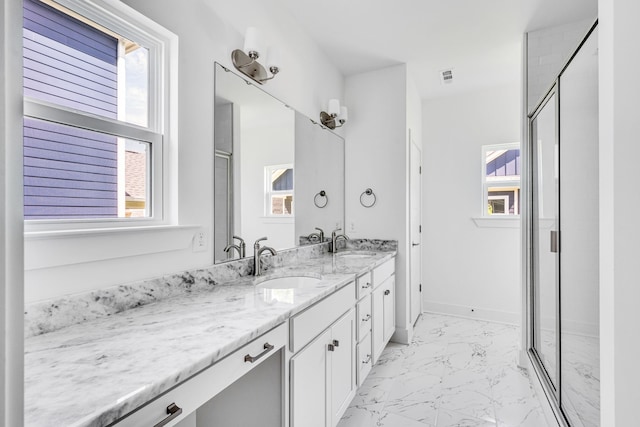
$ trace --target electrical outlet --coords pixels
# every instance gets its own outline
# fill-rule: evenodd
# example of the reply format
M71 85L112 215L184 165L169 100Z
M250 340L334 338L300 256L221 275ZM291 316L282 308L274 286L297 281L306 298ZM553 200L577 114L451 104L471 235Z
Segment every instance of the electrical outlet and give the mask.
M204 230L200 230L194 235L192 245L193 252L201 252L206 251L207 247L207 236L205 231Z
M354 223L353 221L349 223L349 232L354 233L352 232L356 232L356 228L355 221Z

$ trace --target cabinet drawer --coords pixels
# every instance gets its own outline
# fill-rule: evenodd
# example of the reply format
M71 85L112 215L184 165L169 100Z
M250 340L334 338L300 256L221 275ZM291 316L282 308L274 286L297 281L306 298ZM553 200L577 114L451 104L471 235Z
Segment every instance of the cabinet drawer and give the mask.
M361 342L357 344L357 384L359 388L364 382L367 376L371 370L373 362L372 357L372 349L371 334L367 334Z
M357 340L359 341L368 334L369 334L372 328L372 315L371 294L369 294L357 303L357 315L358 333Z
M370 294L373 287L372 273L370 271L360 276L356 280L356 284L357 298L359 299L368 294Z
M290 320L290 348L294 354L311 341L353 306L355 302L355 282L352 282L300 313L294 316Z
M387 261L381 265L373 269L373 288L377 288L380 285L389 277L395 273L395 257Z
M250 342L223 359L137 410L119 421L115 426L123 427L153 426L168 417L167 409L172 403L182 409L182 413L165 425L168 427L177 425L184 420L201 406L269 357L277 354L279 350L286 346L288 331L286 322ZM253 362L245 361L245 355L255 356L265 354ZM268 343L273 349L266 351L264 346Z

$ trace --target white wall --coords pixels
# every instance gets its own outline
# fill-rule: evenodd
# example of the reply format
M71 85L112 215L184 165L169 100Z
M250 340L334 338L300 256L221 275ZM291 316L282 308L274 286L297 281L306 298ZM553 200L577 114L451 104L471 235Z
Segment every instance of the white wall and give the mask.
M125 0L126 3L179 36L179 119L178 152L170 153L178 158L178 176L173 178L178 184L179 198L177 202L180 223L202 227L208 232L208 251L195 253L191 249L192 229L182 233L150 232L111 236L102 240L91 237L83 243L98 255L80 264L32 266L25 272L25 297L27 302L104 287L178 271L210 265L213 258L213 150L214 60L233 70L230 58L231 50L242 47L244 29L251 25L259 27L272 44L281 48L281 73L263 88L309 117L315 117L329 98L342 98L343 77L292 18L268 7L258 0L216 1L194 0L187 2L160 0L151 2L143 0ZM136 239L136 243L154 242L145 246L165 247L162 252L146 253L144 248L125 257L105 260L99 256L103 247L130 249L127 237ZM59 252L65 249L51 240L51 247ZM74 249L78 242L68 242L69 251Z
M346 233L352 238L398 239L398 254L396 262L396 334L394 340L407 341L411 334L408 321L406 284L408 275L407 243L408 227L407 102L407 68L404 64L346 77L345 103L350 109L350 119L346 127ZM365 208L360 203L360 194L370 187L376 195L377 201L373 207Z
M0 73L4 77L0 89L0 221L2 225L0 231L0 426L23 426L23 381L24 377L23 360L24 355L23 334L23 294L22 290L23 272L22 165L22 55L22 0L5 0L0 7L0 32L3 36L0 51Z
M491 144L518 142L520 137L520 90L518 85L508 85L450 97L425 100L423 106L423 296L425 310L519 323L520 301L520 235L517 220L511 223L512 228L479 228L471 218L481 217L482 195L482 171L481 146Z
M640 344L638 337L640 289L638 278L638 244L640 240L640 224L638 217L640 202L638 195L640 146L638 139L640 124L637 105L640 98L640 51L637 44L640 39L640 3L636 0L599 0L599 76L600 210L600 256L601 426L629 426L637 424L638 403L640 399L640 371L637 364L640 359Z

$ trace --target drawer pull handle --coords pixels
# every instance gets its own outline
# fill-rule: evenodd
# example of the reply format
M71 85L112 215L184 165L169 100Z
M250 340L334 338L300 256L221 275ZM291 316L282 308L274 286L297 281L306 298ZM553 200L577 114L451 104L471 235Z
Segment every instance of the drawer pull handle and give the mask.
M155 425L154 427L162 427L164 426L177 417L181 414L183 410L174 403L171 403L166 409L168 416L164 419L156 424Z
M362 319L363 322L366 322L370 320L371 318L371 314L367 314L365 318Z
M368 354L366 360L363 360L362 363L364 364L368 364L371 360L371 356L372 355Z
M337 340L333 340L333 343L334 347L339 347L339 341Z
M263 345L264 351L259 354L256 356L252 356L249 354L245 355L244 360L245 364L247 362L255 363L254 362L261 358L269 352L274 349L274 345L272 345L267 342Z
M371 283L367 282L367 283L361 286L363 290L364 289L369 288L371 287Z
M386 296L390 294L390 290L386 289L388 290L385 290L384 295Z
M328 344L328 351L333 351L331 352L335 351L335 346L332 344Z

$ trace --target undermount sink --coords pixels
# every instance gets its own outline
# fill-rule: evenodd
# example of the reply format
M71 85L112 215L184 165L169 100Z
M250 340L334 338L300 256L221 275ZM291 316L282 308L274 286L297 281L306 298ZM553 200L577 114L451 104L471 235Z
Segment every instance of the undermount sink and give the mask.
M376 252L364 251L351 251L347 252L338 252L335 254L337 257L354 259L363 258L364 258L376 255Z
M266 279L256 284L256 288L265 289L289 289L302 288L314 285L321 281L320 278L305 276L291 276L287 277L282 277Z

